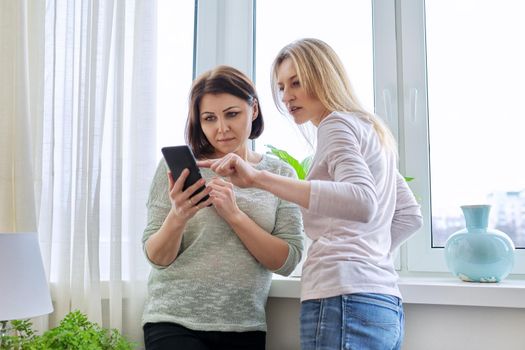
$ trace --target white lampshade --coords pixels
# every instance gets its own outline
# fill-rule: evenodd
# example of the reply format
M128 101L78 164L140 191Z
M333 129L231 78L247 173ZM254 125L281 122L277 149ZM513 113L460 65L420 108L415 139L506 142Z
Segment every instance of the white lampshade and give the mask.
M0 321L4 321L16 319L25 319L49 313L53 311L48 284L46 278L39 246L37 233L0 233Z

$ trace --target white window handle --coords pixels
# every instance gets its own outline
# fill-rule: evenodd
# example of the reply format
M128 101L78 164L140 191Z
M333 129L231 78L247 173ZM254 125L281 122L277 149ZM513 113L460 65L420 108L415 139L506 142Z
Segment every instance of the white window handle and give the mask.
M384 109L384 115L382 116L387 123L390 124L393 122L392 101L390 90L386 89L385 88L382 92L382 96Z
M418 92L417 88L411 88L409 94L409 109L410 107L409 114L409 119L412 123L416 123L417 119L417 114Z

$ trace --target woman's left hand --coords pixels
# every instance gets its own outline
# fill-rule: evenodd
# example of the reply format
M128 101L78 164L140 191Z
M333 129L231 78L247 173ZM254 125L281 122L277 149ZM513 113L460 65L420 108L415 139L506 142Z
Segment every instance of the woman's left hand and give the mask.
M221 178L216 177L207 183L207 188L211 188L210 197L212 203L220 216L228 222L236 217L241 212L236 203L235 192L234 194L233 187L234 187L232 183L228 182Z

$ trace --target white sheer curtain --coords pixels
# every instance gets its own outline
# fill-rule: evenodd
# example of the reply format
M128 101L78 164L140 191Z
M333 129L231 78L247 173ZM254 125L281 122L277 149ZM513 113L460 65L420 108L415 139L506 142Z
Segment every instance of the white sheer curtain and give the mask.
M140 340L142 336L140 322L148 268L142 255L140 240L146 221L145 204L151 179L156 165L155 87L156 37L156 0L59 0L23 1L0 1L0 31L2 42L0 59L1 107L0 145L6 154L2 154L0 180L2 195L0 210L2 229L17 230L38 229L45 266L49 276L55 309L49 320L49 327L53 326L71 310L78 309L86 313L90 319L110 328L118 328L131 339Z
M36 37L43 21L39 16L43 8L37 2L19 1L0 1L0 231L11 232L36 231L36 217L33 181L33 154L30 141L31 133L30 125L32 119L36 119L41 105L41 66L29 64L34 62L31 57L41 56L42 39L39 46L28 39Z

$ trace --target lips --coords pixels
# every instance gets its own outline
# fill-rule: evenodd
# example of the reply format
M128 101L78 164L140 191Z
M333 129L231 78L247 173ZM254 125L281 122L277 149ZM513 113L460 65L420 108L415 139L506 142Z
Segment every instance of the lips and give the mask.
M234 140L236 138L226 138L228 139L224 139L216 140L219 142L229 142Z
M290 106L289 108L288 106L288 110L290 114L293 114L301 108L301 107L294 106Z

